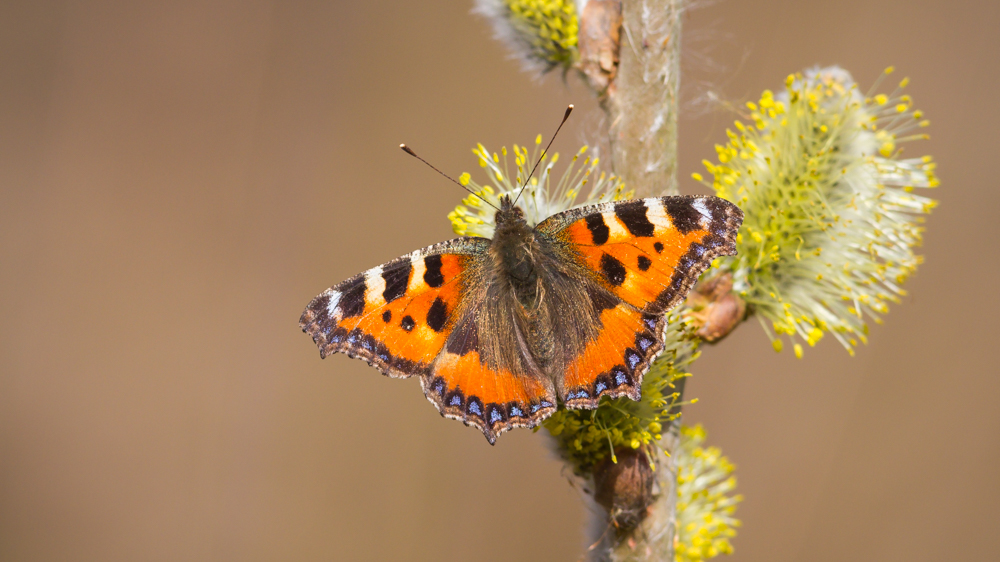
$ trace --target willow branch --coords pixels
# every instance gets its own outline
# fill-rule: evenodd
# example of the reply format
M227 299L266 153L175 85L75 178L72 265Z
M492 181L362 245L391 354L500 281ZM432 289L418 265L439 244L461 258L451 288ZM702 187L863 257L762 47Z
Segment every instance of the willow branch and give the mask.
M677 116L680 63L680 47L682 0L623 0L618 69L614 81L609 84L603 103L610 120L610 140L615 171L623 177L627 186L635 191L637 197L677 193L676 167L677 161Z

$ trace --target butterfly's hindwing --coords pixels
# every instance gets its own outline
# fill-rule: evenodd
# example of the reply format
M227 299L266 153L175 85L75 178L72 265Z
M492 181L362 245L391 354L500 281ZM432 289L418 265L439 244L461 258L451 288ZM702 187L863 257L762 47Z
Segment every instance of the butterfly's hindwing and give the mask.
M492 445L500 434L514 427L533 427L555 411L557 400L553 380L538 369L524 343L525 326L514 320L515 300L504 281L498 278L498 268L484 267L466 287L465 307L456 321L443 350L422 380L426 396L444 416L479 428Z
M477 341L461 343L454 340L466 337L457 330L452 333L444 352L440 355L429 373L421 379L425 394L446 418L456 419L480 429L492 445L500 434L514 427L534 427L555 410L556 400L551 381L541 378L516 374L501 365L490 366L483 358ZM468 326L476 326L470 314Z
M652 362L663 348L662 337L665 321L663 316L646 314L623 302L613 308L602 311L600 317L602 328L597 338L588 343L581 355L567 366L564 379L564 399L568 408L595 408L602 396L616 397L625 396L639 401L642 378Z

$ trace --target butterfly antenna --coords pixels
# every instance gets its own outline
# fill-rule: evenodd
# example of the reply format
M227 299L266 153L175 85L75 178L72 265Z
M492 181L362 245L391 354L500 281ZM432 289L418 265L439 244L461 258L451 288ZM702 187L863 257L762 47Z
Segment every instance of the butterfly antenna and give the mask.
M567 108L561 122L546 147L542 152L537 160L528 176L525 180L517 196L514 201L515 205L540 163L547 153L563 125L567 120L574 108L574 104L570 104Z
M431 164L418 155L410 148L405 144L400 144L400 147L403 151L419 160L435 171L460 187L481 200L495 209L499 211L500 209L475 192L467 186L462 184L450 176L449 176Z

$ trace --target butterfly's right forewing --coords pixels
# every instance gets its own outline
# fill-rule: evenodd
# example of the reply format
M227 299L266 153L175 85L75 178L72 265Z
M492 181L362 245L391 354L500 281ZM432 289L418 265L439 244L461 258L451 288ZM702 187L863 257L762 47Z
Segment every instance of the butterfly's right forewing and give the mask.
M683 300L699 276L717 256L736 254L735 238L743 216L739 208L725 200L714 197L677 196L607 203L567 211L550 217L536 229L561 243L591 276L587 281L591 286L590 293L605 296L594 301L601 326L599 334L566 369L563 385L567 406L580 408L594 408L602 395L638 397L642 378L662 348L663 315Z

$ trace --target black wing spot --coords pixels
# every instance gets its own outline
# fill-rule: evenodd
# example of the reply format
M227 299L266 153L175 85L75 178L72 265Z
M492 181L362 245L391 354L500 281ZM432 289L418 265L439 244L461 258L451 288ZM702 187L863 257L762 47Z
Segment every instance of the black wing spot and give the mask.
M601 213L594 213L585 217L586 224L591 233L593 242L596 245L603 245L609 240L610 230L606 224Z
M657 242L654 244L654 248L657 253L662 253L664 246L661 242Z
M642 200L637 200L615 204L615 215L625 226L633 236L642 237L652 237L654 232L655 226L647 219L647 208L645 204Z
M424 258L425 269L424 280L427 285L433 288L437 288L442 286L444 282L444 277L442 271L442 257L439 255L431 255Z
M617 287L623 284L626 277L626 270L622 262L610 255L606 253L602 255L600 265L601 269L605 276L612 285Z
M652 263L650 259L645 256L639 256L637 262L639 269L643 271L647 271L651 267Z
M427 313L427 323L430 328L439 333L444 327L447 321L447 306L445 302L439 298L436 298Z
M385 323L389 323L390 322L392 318L392 314L390 310L386 310L382 315L382 318Z
M411 316L407 315L402 318L400 325L403 330L407 332L412 331L415 326L415 321Z
M365 295L367 288L365 281L362 278L358 283L344 292L339 300L338 307L342 313L344 318L354 317L362 314L365 306Z
M411 263L407 262L404 267L394 268L390 270L382 272L382 276L385 282L385 288L383 292L383 297L386 303L388 303L404 295L406 291L412 269Z

